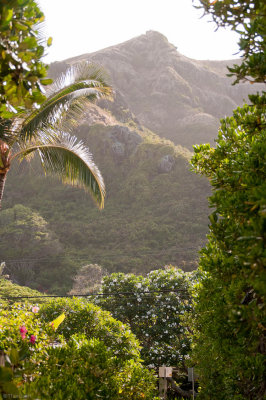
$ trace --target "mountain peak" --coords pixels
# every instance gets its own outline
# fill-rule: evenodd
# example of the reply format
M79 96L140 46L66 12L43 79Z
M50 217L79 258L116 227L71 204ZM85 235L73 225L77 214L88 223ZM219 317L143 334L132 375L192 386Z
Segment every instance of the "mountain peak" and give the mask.
M166 43L169 43L167 38L165 37L167 36L165 36L159 32L158 31L148 30L145 35L146 35L148 39L159 41Z
M227 76L226 61L198 61L186 57L177 51L175 46L170 43L164 35L156 31L150 30L146 33L114 46L89 54L82 55L51 66L50 73L52 77L64 70L70 65L83 61L95 62L105 67L109 73L116 93L115 102L110 105L105 105L122 123L126 122L129 117L137 123L147 127L161 136L171 140L175 143L187 147L200 142L213 142L219 123L219 119L226 115L230 115L233 109L245 99L252 88L244 84L231 88L231 81ZM258 90L258 86L253 84L252 91Z
M143 34L135 37L127 41L112 47L112 48L123 49L127 48L131 50L132 49L143 52L156 51L174 51L176 54L176 48L173 44L169 43L168 39L164 35L157 31L150 30Z

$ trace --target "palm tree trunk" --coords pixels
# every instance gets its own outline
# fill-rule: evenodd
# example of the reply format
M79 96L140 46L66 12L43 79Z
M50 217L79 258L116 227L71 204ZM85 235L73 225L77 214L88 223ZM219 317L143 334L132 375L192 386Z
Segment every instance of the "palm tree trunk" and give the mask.
M0 211L1 209L1 203L3 195L5 183L6 177L6 173L1 174L0 172Z

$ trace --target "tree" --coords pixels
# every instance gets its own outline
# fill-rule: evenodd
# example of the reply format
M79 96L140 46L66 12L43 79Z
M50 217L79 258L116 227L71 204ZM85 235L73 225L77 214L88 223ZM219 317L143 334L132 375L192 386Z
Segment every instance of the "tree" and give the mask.
M192 303L191 292L198 279L198 272L186 273L174 266L168 266L163 269L155 270L144 276L131 274L115 273L103 278L102 291L103 295L95 298L94 302L102 308L111 312L114 318L128 324L142 345L141 356L145 365L158 371L158 367L164 365L176 367L173 377L171 395L185 397L190 397L192 393L190 383L187 382L187 364L189 356L191 337L186 315L191 313Z
M266 138L265 121L265 96L252 96L253 105L237 109L232 117L224 118L219 132L216 150L207 145L196 146L192 163L197 171L207 176L215 190L209 201L214 210L210 217L210 231L208 245L201 251L200 267L203 277L196 299L196 335L194 357L199 366L203 390L202 399L226 399L230 398L260 400L264 399L265 389L264 373L265 333L263 325L265 288L263 282L265 278L265 221L266 192L265 149Z
M51 44L52 39L45 40L40 33L42 24L44 20L44 15L34 0L2 0L0 4L0 29L1 33L0 42L0 52L1 56L0 67L0 128L4 123L4 119L13 117L14 115L41 104L45 99L43 85L51 84L52 80L46 78L47 66L40 60L45 52L46 46Z
M103 296L96 297L95 302L102 308L110 311L115 318L129 325L132 331L137 337L142 347L141 352L141 356L145 364L151 368L158 369L158 367L163 365L174 366L178 368L178 373L174 376L182 385L187 372L186 367L186 361L190 347L190 339L188 333L188 329L184 317L186 313L191 311L191 300L190 291L196 278L194 273L184 273L183 271L172 266L168 266L163 269L156 270L151 272L145 276L131 274L115 273L103 278L102 290Z
M70 128L90 103L101 97L107 97L111 95L111 89L107 83L103 70L95 65L85 63L73 67L55 81L49 88L48 97L38 109L13 119L11 125L0 132L0 205L7 173L14 159L30 159L34 152L38 152L45 173L52 173L57 175L66 183L79 186L89 191L100 208L104 205L105 188L102 177L97 167L93 162L91 154L82 142L77 142L76 138L69 133Z
M0 214L0 249L1 259L6 261L5 273L9 275L11 280L21 285L26 285L44 292L48 290L52 293L66 293L72 282L72 276L76 270L76 263L69 259L61 243L46 221L36 212L17 203L14 207L2 210ZM15 246L10 246L10 243L15 243Z
M41 24L44 20L44 16L35 0L2 0L0 7L0 26L1 30L0 47L1 58L0 69L0 208L7 173L14 158L29 159L34 151L39 154L45 173L51 172L58 175L66 183L80 186L89 191L101 209L104 204L104 196L105 192L103 180L99 171L92 160L92 156L84 145L69 134L70 127L90 102L102 97L110 97L111 89L107 83L106 77L101 68L87 64L80 65L67 71L66 75L59 78L48 90L48 99L44 94L43 85L51 84L51 80L46 78L47 66L41 62L46 46L51 44L51 37L46 42L41 35ZM61 120L67 114L64 125Z
M138 342L127 326L116 320L107 312L85 300L71 299L62 299L43 305L40 311L40 319L47 322L51 321L63 312L66 317L57 330L57 334L62 336L65 341L65 345L58 348L48 348L48 359L43 361L39 368L39 373L34 384L29 383L29 388L43 399L81 399L96 399L101 398L113 400L132 399L136 400L147 399L154 399L156 391L155 386L155 378L152 373L141 364Z
M266 45L266 4L264 0L213 0L200 0L201 6L204 10L204 14L210 14L217 26L228 27L240 34L239 49L243 60L240 65L236 64L232 67L228 68L230 72L229 76L235 75L236 79L234 84L246 80L252 83L257 82L266 82L266 59L265 55Z
M101 282L104 276L108 275L108 271L104 269L104 268L97 264L89 264L81 267L78 271L73 280L73 286L69 293L70 295L83 294L96 293L100 290L101 286Z
M266 391L264 357L265 359L265 330L263 323L265 318L264 303L265 288L262 282L265 281L265 240L266 176L265 163L266 123L265 119L266 93L249 96L251 104L235 110L232 117L222 118L215 149L207 145L195 146L192 164L195 171L208 177L213 187L213 195L209 198L210 206L214 209L210 217L210 232L207 246L201 251L200 266L202 277L195 299L195 324L193 358L199 369L202 389L199 398L220 400L231 399L263 400ZM241 32L240 49L245 50L244 62L238 67L232 69L238 80L248 80L260 82L265 80L265 40L262 23L265 18L265 3L260 1L215 1L211 3L201 0L206 7L206 11L210 11L219 24L229 24L235 31L241 23L245 30L246 43Z

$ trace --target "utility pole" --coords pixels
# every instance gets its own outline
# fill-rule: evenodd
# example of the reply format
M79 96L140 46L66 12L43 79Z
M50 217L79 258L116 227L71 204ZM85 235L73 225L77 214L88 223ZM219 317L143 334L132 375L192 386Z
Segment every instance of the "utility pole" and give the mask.
M163 367L159 367L159 395L161 400L167 400L167 378L172 377L172 367L161 366Z
M5 365L5 354L3 350L1 350L0 353L0 367L4 367Z
M193 400L195 399L195 379L196 377L194 373L194 368L192 367L193 368L188 368L188 381L193 383L192 384L193 398Z

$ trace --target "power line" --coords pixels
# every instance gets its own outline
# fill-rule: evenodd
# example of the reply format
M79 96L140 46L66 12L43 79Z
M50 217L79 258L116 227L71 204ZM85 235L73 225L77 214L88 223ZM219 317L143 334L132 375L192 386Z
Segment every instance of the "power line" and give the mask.
M173 290L169 290L165 289L167 290L146 291L140 292L120 292L102 293L94 294L96 293L88 294L84 294L62 295L46 295L24 296L2 296L2 298L8 300L21 299L42 298L63 298L84 297L96 297L100 296L103 297L116 296L120 296L122 295L126 297L129 295L135 295L135 297L138 297L138 295L146 294L163 293L175 293L184 292L188 293L186 289Z

